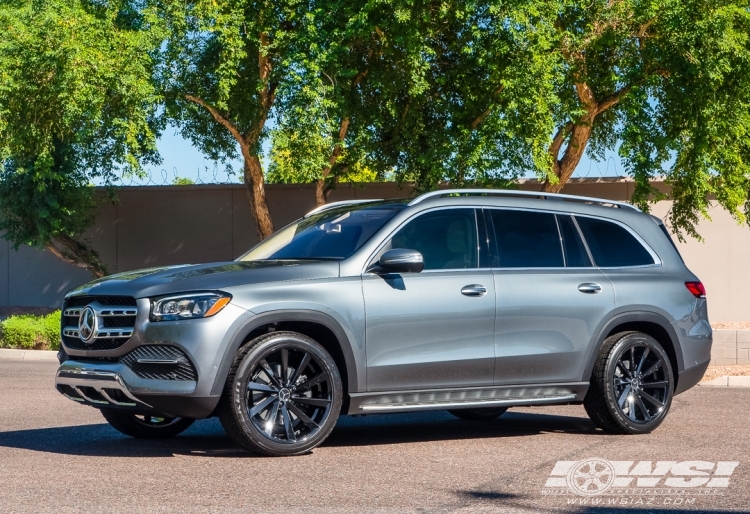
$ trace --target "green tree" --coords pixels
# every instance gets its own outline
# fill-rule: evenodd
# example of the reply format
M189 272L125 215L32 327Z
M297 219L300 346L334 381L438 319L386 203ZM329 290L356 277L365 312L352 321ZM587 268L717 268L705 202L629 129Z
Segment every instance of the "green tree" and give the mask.
M392 60L388 78L397 77L385 99L375 87L363 102L373 136L368 155L377 169L395 169L399 181L414 181L417 191L431 190L446 181L455 187L478 186L508 186L516 177L535 169L542 177L549 159L546 150L553 123L551 108L555 101L552 16L554 4L547 2L469 0L429 2L425 9L419 4L401 13L412 31L402 35L384 27L384 45L398 48L403 58Z
M748 197L750 187L750 5L746 1L708 0L630 0L616 1L598 0L591 2L560 1L554 21L555 88L558 101L552 107L557 127L548 149L550 160L544 190L554 192L562 190L586 151L594 158L603 158L605 151L618 149L627 173L636 181L633 202L646 210L650 200L661 198L649 181L662 176L670 187L674 204L669 218L680 239L684 233L697 237L695 226L701 214L708 217L709 195L715 195L719 203L741 221L750 208Z
M244 161L244 181L259 238L264 239L273 233L273 225L266 201L263 171L260 158L262 141L266 135L266 122L272 114L280 88L289 80L294 80L294 70L305 57L308 3L297 0L277 0L216 2L207 0L156 0L160 15L169 28L170 34L163 47L157 78L167 101L167 115L179 128L182 134L213 159L225 161L237 156L237 148Z
M137 10L125 1L47 0L43 2L0 1L0 27L4 35L0 40L0 228L17 249L21 243L46 248L61 259L90 271L96 276L103 276L107 271L94 251L79 239L92 219L95 202L91 180L97 177L107 184L120 173L138 173L142 162L157 162L155 112L159 101L151 82L151 52L162 38L148 10Z

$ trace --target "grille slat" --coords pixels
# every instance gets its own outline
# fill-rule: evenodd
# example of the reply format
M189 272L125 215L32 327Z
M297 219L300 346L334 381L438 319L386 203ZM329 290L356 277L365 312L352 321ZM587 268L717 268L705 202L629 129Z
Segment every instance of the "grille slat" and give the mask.
M67 298L63 306L63 313L67 308L84 307L92 303L97 303L102 306L111 307L137 307L137 303L134 297L122 296L86 295ZM100 351L117 349L125 344L131 336L96 339L91 343L85 343L77 337L63 335L61 337L65 346L71 349ZM99 317L100 329L104 331L109 328L127 328L135 326L136 316L114 316L108 315ZM78 327L78 316L61 316L61 328L70 327Z

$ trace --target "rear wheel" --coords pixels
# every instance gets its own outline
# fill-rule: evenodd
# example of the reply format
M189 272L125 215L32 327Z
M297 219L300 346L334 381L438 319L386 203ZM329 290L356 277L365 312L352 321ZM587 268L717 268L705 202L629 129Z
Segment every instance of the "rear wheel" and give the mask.
M294 455L308 452L323 442L334 428L341 409L343 389L339 372L332 357L319 343L304 335L292 332L279 332L259 337L242 347L234 359L219 406L220 421L230 437L238 444L253 452L274 456Z
M485 421L497 419L507 411L507 407L486 407L484 408L473 408L448 410L449 413L456 417L464 420L477 421Z
M170 438L179 434L192 425L195 419L178 417L174 418L163 416L148 414L134 414L123 411L107 409L101 409L101 413L111 426L123 434L133 437L143 439L157 439Z
M603 345L593 371L590 387L584 400L584 407L595 425L608 432L629 434L649 433L662 423L670 407L674 391L674 379L670 361L666 353L659 343L649 335L638 332L628 332L614 335L608 338Z

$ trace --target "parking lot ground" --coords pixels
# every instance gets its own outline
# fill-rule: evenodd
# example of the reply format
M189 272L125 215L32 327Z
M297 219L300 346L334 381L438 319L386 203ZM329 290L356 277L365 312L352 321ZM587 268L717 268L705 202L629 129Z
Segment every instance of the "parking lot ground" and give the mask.
M281 458L256 457L233 446L216 419L199 421L179 437L164 442L129 439L108 426L97 411L63 398L52 386L55 362L0 360L0 512L439 512L580 512L585 513L645 511L650 512L750 512L750 389L695 388L675 398L666 422L652 434L640 436L607 435L595 429L580 406L513 409L493 422L463 422L444 412L342 418L325 445L304 456ZM575 495L565 481L575 471L591 471L557 461L581 461L600 457L616 467L615 478L627 480L617 462L628 461L624 473L640 472L649 467L658 486L617 489L613 486L594 496ZM683 461L740 462L721 487L707 488L703 473L712 478L719 468L702 471L707 463L690 466ZM692 469L697 475L677 477L666 471L673 462L683 462L682 469ZM682 487L665 487L668 478L684 483ZM550 477L558 486L548 488Z

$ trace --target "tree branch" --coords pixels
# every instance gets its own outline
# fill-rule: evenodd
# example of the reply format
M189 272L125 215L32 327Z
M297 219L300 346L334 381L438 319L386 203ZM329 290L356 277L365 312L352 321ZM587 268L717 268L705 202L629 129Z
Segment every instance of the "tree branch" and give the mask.
M628 94L632 88L633 84L628 84L622 88L611 95L605 97L602 101L598 103L596 110L596 115L614 106L620 102L622 98Z
M185 98L190 101L195 103L207 109L217 122L229 130L229 131L238 142L244 143L244 139L238 128L235 126L220 113L217 109L201 99L192 95L186 94Z

